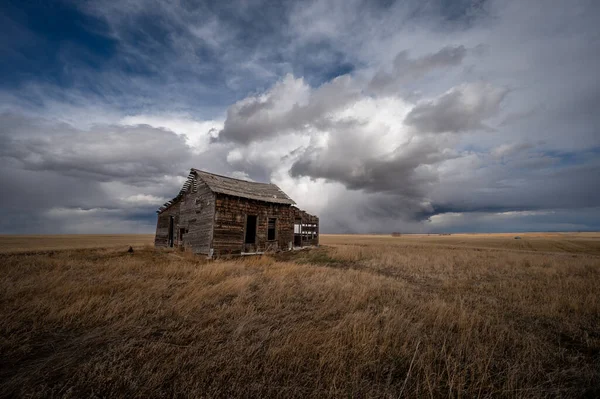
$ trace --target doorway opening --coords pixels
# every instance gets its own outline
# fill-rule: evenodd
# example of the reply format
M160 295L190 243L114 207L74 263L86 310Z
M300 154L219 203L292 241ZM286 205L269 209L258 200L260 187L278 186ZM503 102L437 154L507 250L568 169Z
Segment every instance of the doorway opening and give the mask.
M173 247L174 243L174 217L170 215L169 219L168 238L168 247Z
M247 215L246 226L245 240L245 244L255 244L256 240L257 217L256 215Z
M296 247L302 247L302 220L300 219L295 219L294 226L294 244L292 244Z

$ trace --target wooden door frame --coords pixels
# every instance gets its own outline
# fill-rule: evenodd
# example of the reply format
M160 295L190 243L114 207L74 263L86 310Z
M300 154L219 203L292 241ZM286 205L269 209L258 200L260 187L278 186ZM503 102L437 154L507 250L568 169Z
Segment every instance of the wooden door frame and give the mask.
M267 216L267 240L265 241L270 242L274 242L278 241L279 237L278 230L279 223L278 222L279 217L271 217ZM275 224L274 228L275 232L274 231L275 235L273 240L269 240L268 238L269 224L269 219L273 219L275 220Z
M255 223L254 241L253 245L255 246L255 252L258 252L257 242L258 236L258 221L259 216L254 214L245 214L244 227L243 239L242 244L242 253L244 253L245 252L246 242L247 225L248 221L248 216L253 216L256 218Z

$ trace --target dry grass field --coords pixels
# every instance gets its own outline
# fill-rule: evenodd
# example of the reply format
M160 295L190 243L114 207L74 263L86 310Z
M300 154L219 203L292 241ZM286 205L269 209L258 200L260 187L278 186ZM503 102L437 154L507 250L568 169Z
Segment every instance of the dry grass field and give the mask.
M151 246L154 242L154 235L141 234L137 235L133 234L97 235L88 234L90 235L0 235L0 253L11 253L50 250L77 249L106 248L110 248L128 246L138 247L146 245Z
M322 248L270 256L210 261L181 252L153 250L151 236L0 237L0 396L5 397L361 397L600 397L600 234L529 234L514 235L390 236L321 236ZM133 254L125 253L130 244L137 248Z

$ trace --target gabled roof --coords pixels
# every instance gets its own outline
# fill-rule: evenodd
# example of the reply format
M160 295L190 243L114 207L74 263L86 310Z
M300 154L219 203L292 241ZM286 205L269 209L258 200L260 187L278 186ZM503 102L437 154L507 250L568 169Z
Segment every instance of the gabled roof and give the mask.
M196 192L197 186L196 178L206 184L212 192L238 197L251 199L265 202L283 204L295 204L295 202L289 197L275 184L253 182L214 174L192 168L188 177L181 190L177 196L163 205L156 213L161 213L175 203L187 192L191 190Z
M284 193L277 185L270 183L262 183L254 182L223 176L202 171L193 168L191 172L195 172L199 179L206 183L213 192L244 198L252 199L266 202L284 204L295 204L295 202Z

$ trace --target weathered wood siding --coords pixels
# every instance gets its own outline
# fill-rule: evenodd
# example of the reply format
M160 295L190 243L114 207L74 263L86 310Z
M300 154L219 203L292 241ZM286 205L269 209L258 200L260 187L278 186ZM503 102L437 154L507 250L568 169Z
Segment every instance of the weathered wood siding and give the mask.
M217 194L216 201L213 243L214 252L216 256L232 254L239 254L244 250L246 215L257 215L256 245L255 250L259 252L274 250L287 250L293 239L293 221L291 217L290 205L270 203L248 199ZM267 240L268 218L276 218L276 238L271 241Z
M168 247L168 240L169 220L170 216L174 216L174 247L184 247L196 253L209 254L211 246L215 204L214 198L215 196L205 183L199 182L195 191L191 191L183 195L180 200L173 204L158 215L155 243L155 247ZM181 228L185 231L181 236Z
M180 201L172 205L168 208L158 215L157 225L155 239L155 247L168 247L169 220L172 215L174 218L174 233L176 237L177 231L177 225L179 221L179 217Z
M198 181L196 187L198 188L185 194L180 202L180 210L177 230L179 233L181 228L186 230L179 244L195 253L208 254L210 253L212 238L215 209L215 195L204 182Z

